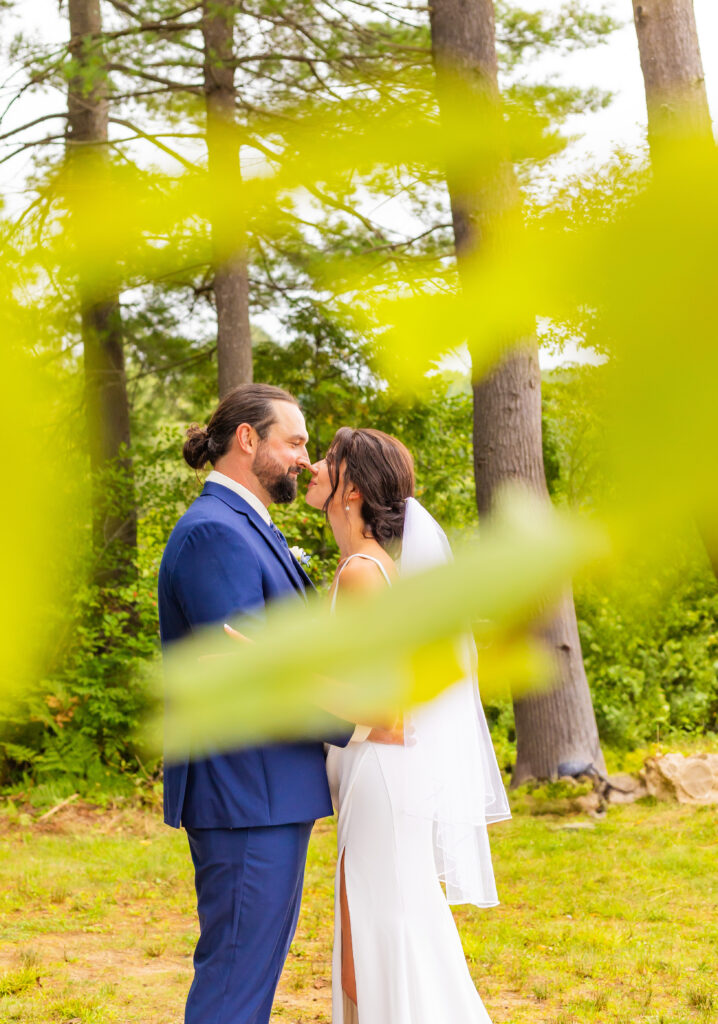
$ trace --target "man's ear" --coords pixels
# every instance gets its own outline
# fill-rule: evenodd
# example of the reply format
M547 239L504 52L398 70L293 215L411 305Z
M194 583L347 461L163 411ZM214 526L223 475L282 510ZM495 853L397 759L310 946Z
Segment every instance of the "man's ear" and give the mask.
M236 429L235 434L240 450L247 454L255 454L258 441L258 436L255 429L250 425L246 423L242 423Z

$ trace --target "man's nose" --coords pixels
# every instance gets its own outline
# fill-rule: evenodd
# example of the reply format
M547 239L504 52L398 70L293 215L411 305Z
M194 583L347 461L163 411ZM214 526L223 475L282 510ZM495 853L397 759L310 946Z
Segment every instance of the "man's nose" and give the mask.
M304 450L300 453L296 463L301 469L307 469L314 474L314 470L311 463L306 449L302 449Z

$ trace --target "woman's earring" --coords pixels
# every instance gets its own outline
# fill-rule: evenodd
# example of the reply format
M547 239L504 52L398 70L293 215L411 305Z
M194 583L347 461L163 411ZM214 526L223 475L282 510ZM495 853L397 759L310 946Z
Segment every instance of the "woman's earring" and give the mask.
M348 513L350 510L350 506L348 504L345 507L345 509Z

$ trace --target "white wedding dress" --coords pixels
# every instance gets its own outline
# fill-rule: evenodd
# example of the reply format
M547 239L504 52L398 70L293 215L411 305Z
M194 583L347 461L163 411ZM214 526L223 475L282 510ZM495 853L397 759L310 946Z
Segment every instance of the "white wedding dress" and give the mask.
M492 748L492 781L501 788L501 794L481 803L482 822L466 822L457 814L449 824L450 835L443 850L437 835L442 822L410 792L417 777L412 762L417 748L376 744L366 741L328 749L327 768L332 795L338 815L338 858L335 887L335 935L333 959L333 1024L363 1024L490 1024L490 1019L472 981L447 897L453 902L473 902L486 907L497 904L485 823L510 816ZM342 858L351 929L358 1009L344 998L341 981L341 942L340 883ZM467 854L463 878L471 876L467 885L453 885L450 858L453 848ZM450 702L458 696L449 692L426 706ZM467 780L481 790L483 779ZM381 563L372 557L387 580L392 585ZM432 788L425 774L423 789ZM416 743L422 743L421 722ZM446 882L446 896L440 881Z

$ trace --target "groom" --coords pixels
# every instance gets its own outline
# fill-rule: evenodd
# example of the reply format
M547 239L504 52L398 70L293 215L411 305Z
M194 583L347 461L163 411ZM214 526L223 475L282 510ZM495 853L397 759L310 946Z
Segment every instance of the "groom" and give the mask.
M294 933L299 912L307 847L314 819L332 814L322 741L278 743L165 765L165 823L186 829L195 870L200 934L194 957L195 974L186 1005L185 1024L268 1024L276 986ZM270 503L289 503L296 497L298 473L309 466L306 425L297 401L287 391L266 384L247 384L234 389L223 399L205 428L191 427L184 448L185 459L195 470L212 463L203 491L177 523L166 546L159 573L159 617L163 645L171 644L202 624L221 624L237 613L261 618L265 602L281 599L303 600L312 585L267 512ZM370 729L337 720L337 735L321 738L338 745L367 738Z

